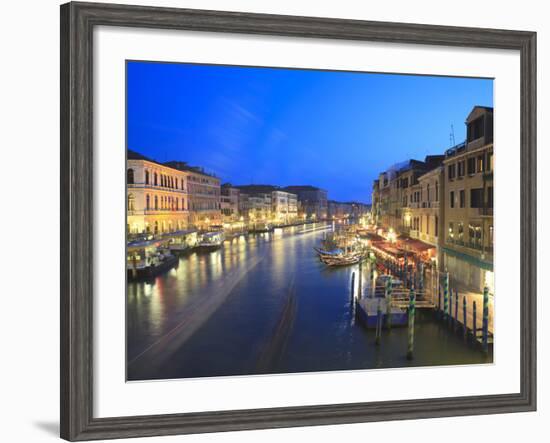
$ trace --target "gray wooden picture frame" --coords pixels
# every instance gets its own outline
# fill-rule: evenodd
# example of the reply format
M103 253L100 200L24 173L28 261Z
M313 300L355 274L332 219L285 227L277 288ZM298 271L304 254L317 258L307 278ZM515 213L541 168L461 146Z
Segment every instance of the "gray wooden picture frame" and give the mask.
M531 32L318 18L88 3L69 3L61 6L61 113L60 117L61 147L61 378L61 437L70 441L301 426L531 411L536 410L536 33ZM92 100L93 30L98 25L290 36L294 37L356 40L518 50L521 59L521 174L519 178L521 190L521 303L521 392L516 394L508 394L379 402L158 415L97 418L93 417L93 220L93 104Z

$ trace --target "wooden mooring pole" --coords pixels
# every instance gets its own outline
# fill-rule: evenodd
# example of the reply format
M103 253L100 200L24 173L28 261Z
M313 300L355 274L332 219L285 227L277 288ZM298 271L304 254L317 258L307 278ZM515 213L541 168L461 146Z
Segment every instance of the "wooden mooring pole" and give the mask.
M455 319L454 323L455 329L458 329L459 325L459 295L458 290L455 290Z
M414 349L414 339L415 317L415 293L414 288L410 288L409 301L408 324L408 340L407 359L412 361Z
M382 324L382 314L381 303L381 299L378 299L377 308L377 317L376 330L376 334L375 343L377 346L380 345L381 336Z
M449 300L448 304L449 306L449 310L448 314L447 319L449 325L452 325L453 319L453 315L452 311L453 305L453 290L451 289L449 289Z
M450 273L446 272L444 280L444 291L443 295L444 299L444 312L443 316L444 320L446 320L449 312L449 293L448 295L449 289L449 274Z
M463 296L463 329L464 339L467 340L467 335L468 337L467 330L468 332L467 325L467 303L466 296Z
M351 281L351 286L350 290L351 294L351 299L353 302L355 293L354 294L355 288L355 272L352 272Z
M484 352L488 352L488 314L489 310L488 306L489 298L489 290L487 286L485 286L483 292L483 311L482 334L482 344Z
M386 326L389 331L391 328L391 309L392 289L392 285L391 278L390 278L386 280L385 296L386 302Z
M473 319L472 332L474 343L475 344L477 344L477 313L476 302L474 299L473 304Z
M359 263L359 267L358 286L358 296L357 296L360 300L362 297L362 261L360 261Z

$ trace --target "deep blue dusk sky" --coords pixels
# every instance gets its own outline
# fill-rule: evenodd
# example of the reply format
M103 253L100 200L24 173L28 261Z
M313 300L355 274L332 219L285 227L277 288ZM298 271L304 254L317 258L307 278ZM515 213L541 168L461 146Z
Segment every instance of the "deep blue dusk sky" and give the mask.
M442 154L450 145L450 131L453 124L457 144L465 138L465 119L474 105L493 106L493 80L382 74L158 63L127 62L128 147L158 161L182 160L216 174L225 182L236 184L271 184L276 185L309 184L327 189L331 200L371 202L372 181L392 164L411 158L422 160L427 154Z

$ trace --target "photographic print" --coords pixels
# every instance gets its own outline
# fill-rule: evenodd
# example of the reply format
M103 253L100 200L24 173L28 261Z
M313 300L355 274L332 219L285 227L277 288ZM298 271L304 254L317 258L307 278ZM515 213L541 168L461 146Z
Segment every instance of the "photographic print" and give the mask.
M493 79L305 69L133 61L126 61L126 197L127 207L126 234L126 305L126 365L128 381L452 365L493 363L494 318L493 121Z

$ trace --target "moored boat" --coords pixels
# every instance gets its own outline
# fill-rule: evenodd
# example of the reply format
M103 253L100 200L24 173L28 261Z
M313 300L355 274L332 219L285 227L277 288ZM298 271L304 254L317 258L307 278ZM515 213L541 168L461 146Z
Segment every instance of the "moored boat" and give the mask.
M264 222L255 222L257 223L253 223L252 227L249 228L249 233L263 233L270 232L274 230L274 226L270 223Z
M217 231L215 232L208 232L201 235L199 242L198 240L197 249L201 251L213 251L218 249L222 246L225 239L225 234L221 231Z
M171 233L167 233L162 237L168 239L168 247L172 253L179 254L184 254L190 252L197 245L198 241L198 232L194 229L190 229L186 230L178 231Z
M127 248L127 277L130 279L142 279L151 278L169 270L178 264L178 259L170 253L169 249L165 247L165 242L160 240L146 240L142 241L136 241L128 243Z
M358 263L365 259L365 255L358 253L349 253L336 256L322 256L321 261L325 264L329 266L342 266L353 265Z

